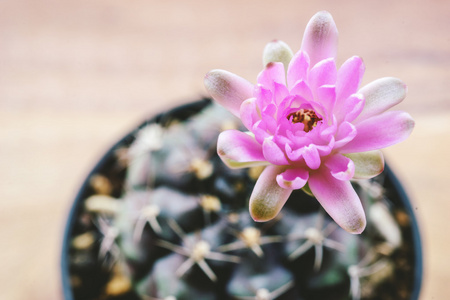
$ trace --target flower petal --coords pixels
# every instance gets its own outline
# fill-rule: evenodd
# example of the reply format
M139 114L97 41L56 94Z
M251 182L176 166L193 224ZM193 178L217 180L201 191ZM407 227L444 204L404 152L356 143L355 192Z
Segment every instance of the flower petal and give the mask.
M338 71L336 82L336 94L338 101L337 106L341 105L341 102L345 101L349 96L357 92L359 86L361 82L362 78L364 74L365 68L364 64L361 58L356 56L354 56L345 61Z
M343 121L351 122L356 119L363 109L365 101L364 97L361 93L356 93L348 97L345 101L341 101L340 105L334 108L334 113L336 117L338 123L341 123Z
M227 166L231 168L242 168L251 166L264 165L268 164L263 155L261 146L252 135L236 130L227 130L219 134L218 138L217 151L220 157Z
M303 153L303 157L308 167L314 170L318 168L319 168L321 161L319 153L316 147L316 145L312 144L308 146L303 148L304 152Z
M322 168L317 172L310 173L308 182L310 189L325 210L337 224L350 233L358 234L362 232L366 225L366 220L363 208L359 198L349 181L341 181L332 176L330 172L327 168Z
M298 51L295 55L290 62L287 73L287 85L290 90L299 80L307 81L308 72L309 66L309 58L308 54L302 51Z
M334 21L330 13L322 11L315 14L311 19L307 25L303 38L301 50L307 52L310 58L310 66L313 66L320 61L331 57L335 58L337 54L338 32Z
M309 73L309 83L313 91L324 85L335 85L337 76L337 71L335 62L335 58L329 58L319 62L314 66L311 69Z
M266 167L258 179L251 195L249 205L250 213L253 219L258 222L268 221L276 217L290 195L292 191L291 189L285 189L279 186L276 180L277 175L281 173L285 170L283 167L270 165Z
M298 81L297 81L295 85L291 87L290 94L293 95L298 96L305 100L310 101L312 101L314 98L311 90L306 82L302 80Z
M284 84L280 84L275 82L273 85L273 100L272 102L279 106L282 101L287 97L289 96L289 92L285 85Z
M344 180L342 181L350 180L354 175L355 170L355 166L352 160L345 156L338 154L337 155L333 155L329 157L325 163L325 166L329 169L332 176L339 180Z
M252 97L254 86L246 80L230 72L224 70L220 70L213 70L207 73L204 79L204 85L212 98L227 109L236 116L239 117L240 107L241 103L245 100Z
M276 177L277 182L280 186L281 187L287 189L299 189L303 187L306 183L308 179L309 175L308 171L304 169L287 169L286 171L280 174Z
M257 100L256 105L257 103L258 109L262 109L263 108L269 104L272 103L273 98L273 94L272 91L266 88L259 84L256 84L254 90L254 96ZM242 109L242 105L241 108ZM242 114L242 110L241 111Z
M262 148L263 148L263 152L265 159L266 160L273 164L278 165L289 165L289 163L284 152L278 146L271 138L266 138L264 140Z
M260 120L253 125L251 132L255 135L255 139L256 139L258 143L263 144L265 139L267 138L271 138L271 135L268 133L266 124Z
M344 155L354 162L355 168L354 179L368 179L376 176L380 174L384 169L384 160L382 152L378 150L365 152L346 154Z
M282 41L278 40L274 40L266 45L264 49L263 56L263 63L264 67L271 62L282 62L286 71L290 62L293 56L293 52L287 44Z
M400 142L406 139L411 133L414 127L414 121L408 113L400 111L389 111L380 115L375 116L355 125L357 132L356 137L341 148L339 152L344 153L362 152L384 148Z
M361 88L358 92L364 95L365 99L365 105L361 113L355 121L356 122L362 121L375 115L381 114L392 107L400 103L406 97L407 87L400 79L390 77L386 77L374 81Z
M258 85L259 84L260 84L264 87L273 91L273 83L275 82L286 85L286 78L284 66L282 63L278 62L272 62L267 64L263 71L260 72L257 78Z
M343 122L339 127L335 137L336 139L334 146L335 149L338 149L342 147L348 143L353 140L358 133L354 125L348 122Z
M252 129L254 124L261 119L261 117L258 109L256 103L257 99L255 98L245 100L241 105L240 110L240 116L241 120L246 128L250 131Z
M327 112L327 119L332 119L331 115L336 101L336 95L335 86L333 85L324 85L315 90L315 95L317 98L320 104L324 107L326 112Z

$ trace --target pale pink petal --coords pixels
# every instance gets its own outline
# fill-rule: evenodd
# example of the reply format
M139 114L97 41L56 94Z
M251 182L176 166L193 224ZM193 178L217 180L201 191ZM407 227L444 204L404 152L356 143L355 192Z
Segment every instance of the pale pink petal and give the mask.
M262 153L262 147L255 139L252 135L236 130L227 130L219 134L217 148L218 154L225 164L231 168L241 168L258 165L266 165L268 164Z
M285 99L289 96L289 92L287 88L284 84L280 84L275 82L273 88L273 104L274 102L277 106L278 105Z
M396 78L386 77L374 81L361 88L358 92L364 95L365 99L365 105L361 113L355 122L359 122L378 114L380 114L386 111L392 107L400 103L406 97L407 87L402 81Z
M338 123L341 123L343 121L351 122L356 119L363 109L365 101L363 95L359 93L349 96L345 101L341 101L340 105L336 106L334 110L334 114L336 117Z
M311 19L307 25L303 38L301 50L307 52L310 58L310 66L313 66L320 61L331 57L335 58L337 53L338 33L335 23L330 13L322 11L315 14Z
M314 98L311 90L306 82L302 80L300 80L291 88L290 93L292 95L298 96L305 100L309 101L313 101Z
M329 169L332 176L339 180L343 180L344 181L349 180L354 176L355 170L355 166L352 160L345 156L338 154L329 157L324 164Z
M324 209L337 224L350 233L358 234L362 232L366 225L366 220L363 208L359 198L349 181L341 181L332 176L327 168L322 168L315 172L311 172L308 182L312 192Z
M314 170L318 168L319 168L321 161L319 153L315 145L313 144L303 148L304 152L303 153L303 157L308 167Z
M259 142L257 143L263 144L264 140L267 138L271 138L271 135L267 132L267 128L265 123L260 120L259 119L254 125L251 130L254 133L255 137L255 139Z
M303 153L303 148L292 150L292 147L288 144L290 143L285 143L285 151L288 158L292 161L296 161L300 160ZM293 140L292 138L289 140Z
M330 154L333 149L335 141L334 138L331 138L329 142L329 144L323 145L316 145L316 147L321 157L325 156L329 154Z
M309 62L309 58L307 53L300 51L295 54L295 55L290 62L287 73L287 85L290 89L300 80L307 81L308 77Z
M319 136L323 139L328 141L335 134L337 129L337 125L335 119L332 119L331 125L326 124L322 124L323 128L320 131ZM319 123L317 126L321 126Z
M365 67L362 59L356 56L353 56L346 61L341 67L338 72L337 76L336 85L336 94L338 101L338 105L341 105L341 101L345 101L349 96L357 92L358 88L360 84L365 71Z
M252 130L254 124L261 119L260 113L258 108L256 104L256 98L250 98L242 103L240 109L240 118L244 125L248 130Z
M381 149L398 143L406 139L412 132L414 125L414 121L408 113L400 111L389 111L379 115L375 116L364 121L356 125L357 134L355 138L340 149L340 153L347 153L362 152Z
M299 189L303 187L306 183L308 179L309 175L308 171L304 169L300 169L296 168L298 169L288 169L284 172L280 174L275 178L280 186L281 187L287 189Z
M273 95L272 91L263 87L262 85L258 84L256 84L254 90L254 96L257 100L256 105L257 103L258 108L260 109L264 108L268 104L272 103Z
M272 139L268 138L265 138L263 144L263 152L265 159L266 160L273 164L278 165L289 165L289 163L283 150L281 150L278 146Z
M261 114L262 120L264 123L267 131L273 134L276 132L278 124L274 117L274 115L276 112L276 106L272 104L272 105L267 106Z
M357 130L354 125L348 122L343 122L339 127L336 134L335 139L335 144L333 148L338 149L342 147L347 144L355 138L359 132L357 132Z
M282 121L276 133L273 137L273 141L278 144L281 149L283 145L293 145L297 141L291 137L293 137L293 135L291 131L291 126L284 126L289 122L286 118L286 122ZM296 127L296 125L301 124L303 127L303 124L299 123L297 124L292 124L293 127Z
M285 168L278 166L274 166L267 166L261 174L256 183L250 198L249 207L251 216L255 221L260 222L268 221L276 217L290 195L292 191L291 189L285 189L279 186L276 180L277 175L283 172Z
M282 41L278 40L274 40L266 45L264 49L263 56L263 63L264 67L271 62L279 62L283 63L286 71L290 62L293 56L293 52L287 44Z
M380 174L384 169L384 158L382 152L379 150L375 150L373 151L363 152L357 153L353 153L345 154L345 156L349 158L353 161L355 165L355 169L354 178L357 179L368 179L376 176Z
M205 75L204 84L207 90L213 99L223 106L236 116L239 117L240 107L243 101L252 97L254 88L252 84L246 80L234 74L224 70L212 70Z
M313 91L324 85L335 85L337 76L337 71L335 62L335 58L329 58L319 62L313 67L311 69L309 73L309 83Z
M326 112L327 112L327 119L331 119L333 117L331 116L336 100L336 95L335 86L333 85L324 85L315 90L315 95L317 99L318 102L324 107Z
M275 82L286 85L286 77L284 67L285 66L281 63L276 62L272 62L268 64L267 64L263 71L260 72L257 79L258 84L260 84L266 88L271 90L272 92L273 90L273 82Z
M283 122L280 120L284 120L287 116L286 112L292 107L298 107L292 104L292 103L296 96L287 96L278 106L278 108L276 117L279 122Z

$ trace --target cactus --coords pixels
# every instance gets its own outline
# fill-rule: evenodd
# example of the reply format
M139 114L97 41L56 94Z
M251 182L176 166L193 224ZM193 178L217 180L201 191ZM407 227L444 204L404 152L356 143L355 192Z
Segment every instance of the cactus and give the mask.
M316 200L301 190L294 191L279 215L271 221L264 223L255 223L248 214L248 199L261 169L228 169L216 154L217 135L223 130L231 128L242 129L240 121L222 108L207 99L170 111L144 123L131 136L117 145L106 167L89 177L89 186L83 196L84 206L79 210L70 251L70 270L74 299L141 299L145 300L222 299L410 299L412 258L410 223L403 207L391 199L396 195L386 187L384 174L370 180L352 182L361 199L368 216L368 228L360 235L350 234L335 224L322 209Z

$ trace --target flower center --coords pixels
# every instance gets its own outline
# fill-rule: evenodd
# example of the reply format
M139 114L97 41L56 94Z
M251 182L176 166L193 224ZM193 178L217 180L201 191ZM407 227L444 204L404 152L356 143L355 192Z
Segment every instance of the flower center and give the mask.
M301 109L297 111L292 113L290 113L287 117L287 119L293 123L303 123L304 125L304 131L307 132L311 131L317 124L320 121L322 121L322 118L318 117L316 113L312 110L308 109Z

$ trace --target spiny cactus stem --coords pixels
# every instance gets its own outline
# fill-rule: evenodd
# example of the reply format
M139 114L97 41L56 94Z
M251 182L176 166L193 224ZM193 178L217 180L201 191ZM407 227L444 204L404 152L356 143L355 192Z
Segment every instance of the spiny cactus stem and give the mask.
M349 275L352 276L356 276L360 278L372 275L372 274L376 273L386 267L388 262L386 259L381 259L369 266L363 267L362 268L356 265L349 266L348 271Z
M211 249L209 243L206 242L206 241L200 240L202 241L198 241L194 246L191 253L191 258L196 262L203 260L210 252Z
M372 182L364 180L359 180L358 183L364 190L366 190L370 197L374 198L375 199L380 199L386 194L382 185L376 182Z
M204 259L201 260L197 262L198 265L208 277L211 281L215 282L217 281L217 277L210 267L209 266Z
M236 299L243 300L273 300L277 298L296 285L294 281L291 281L287 283L278 288L271 292L265 288L261 288L255 291L255 296L244 296L236 297Z
M200 206L202 207L204 216L205 224L211 224L211 213L214 212L219 212L222 208L220 200L218 197L210 195L202 195L200 199Z
M172 296L168 296L164 298L157 298L145 295L142 295L143 300L177 300L176 297Z
M299 235L296 234L288 236L288 240L305 239L306 241L302 244L288 256L288 260L294 260L303 254L311 248L314 247L315 254L314 269L316 272L319 271L322 263L323 255L323 247L327 247L339 251L344 251L344 245L336 241L327 238L338 226L334 223L330 223L323 229L324 218L324 214L322 210L318 216L316 222L315 227L307 228L304 232Z
M175 272L175 275L178 277L182 277L191 267L195 265L196 262L191 258L188 258L187 260L183 262ZM216 280L216 276L214 274L211 280L214 281ZM208 276L209 277L211 278L208 274L208 272L205 272Z
M135 227L133 234L133 238L135 242L140 241L144 229L146 224L149 223L151 228L153 229L155 233L160 234L162 230L157 218L160 212L160 208L157 205L151 204L144 207L141 211L137 221Z
M103 236L100 247L99 253L99 257L101 258L105 258L107 253L112 251L111 250L117 245L115 245L115 241L119 234L119 230L118 229L114 227L109 225L107 221L104 218L100 217L97 220L98 227Z
M219 199L219 198L216 197L211 195L204 195L201 197L200 204L205 212L219 212L221 209L221 203Z
M185 240L186 236L186 234L184 232L175 220L171 219L169 219L168 222L168 224L173 231L177 234L179 238Z
M257 289L256 295L256 299L261 300L267 300L271 299L268 297L270 297L270 293L267 289L263 288L258 290Z
M350 278L350 292L353 300L360 300L361 296L361 286L360 279L364 277L369 276L376 273L380 271L388 265L388 260L383 258L370 265L369 264L375 259L377 255L375 251L369 251L361 261L356 265L352 265L348 267L347 272Z
M287 283L273 291L271 293L272 298L274 299L278 297L290 289L295 286L295 282L293 281L291 281Z
M173 252L186 256L186 252L185 248L163 240L158 240L157 242L156 240L156 245L167 249Z
M154 123L146 126L139 131L136 136L135 143L129 148L128 155L132 158L138 157L146 154L152 151L161 149L163 145L163 139L164 129L158 124Z
M263 252L261 248L261 231L253 227L246 227L239 235L239 237L245 245L253 251L258 257L262 257L263 256Z
M254 252L259 258L265 256L261 247L263 245L278 242L283 242L283 236L266 236L262 237L261 231L259 229L252 227L246 227L240 232L235 233L236 237L240 240L227 244L218 247L218 251L225 252L247 248Z
M247 227L240 233L239 237L248 247L252 247L254 245L260 245L261 231L253 227Z
M323 233L316 228L309 228L305 230L305 237L314 244L317 245L322 244L325 238Z
M210 251L203 245L198 246L193 249L187 249L173 244L165 241L158 241L159 245L175 252L189 258L181 264L179 268L175 272L176 277L182 277L190 268L197 264L208 277L212 281L217 281L217 277L211 269L204 259L204 255L206 255L205 250ZM209 245L206 246L209 248Z
M178 277L182 277L190 268L197 264L208 277L212 281L217 281L217 277L209 266L204 259L210 259L215 260L232 262L237 263L240 261L239 257L234 256L216 252L212 252L209 244L205 241L201 240L196 242L192 247L180 246L171 243L163 240L159 240L155 243L162 247L170 250L174 252L187 257L188 259L182 263L175 273ZM184 237L183 242L187 241Z
M86 200L84 204L87 211L94 213L105 215L112 216L116 215L119 209L119 201L111 196L105 195L97 194L91 196Z
M194 158L191 162L189 167L189 171L194 173L198 179L202 180L207 178L211 176L213 172L213 166L211 162L207 160L199 158Z

